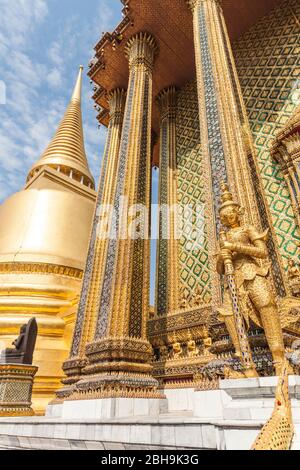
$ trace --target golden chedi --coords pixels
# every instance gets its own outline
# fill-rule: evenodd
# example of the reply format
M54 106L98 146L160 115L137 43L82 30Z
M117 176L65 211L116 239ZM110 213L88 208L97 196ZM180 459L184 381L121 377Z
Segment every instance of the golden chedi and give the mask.
M36 350L33 363L39 368L34 387L33 404L36 413L41 414L59 386L62 375L62 364L68 355L86 256L95 199L94 180L89 170L84 147L81 106L82 66L78 78L71 101L52 141L42 156L29 172L25 188L11 197L0 206L0 340L2 348L9 346L18 333L20 326L33 317L37 319L39 331Z

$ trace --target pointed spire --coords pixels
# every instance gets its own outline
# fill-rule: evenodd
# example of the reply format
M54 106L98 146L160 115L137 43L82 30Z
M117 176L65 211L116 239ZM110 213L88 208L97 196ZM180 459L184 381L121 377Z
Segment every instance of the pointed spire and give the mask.
M73 178L77 179L85 184L94 188L94 180L90 172L85 151L82 121L81 102L82 78L83 67L81 65L76 84L68 107L63 118L60 123L56 133L47 148L38 161L32 168L29 173L27 181L29 181L36 171L45 166L49 166L58 169L67 175L72 173Z
M81 96L82 84L82 80L83 66L81 65L79 69L79 72L77 80L73 93L71 100L71 102L75 101L79 101L77 102L81 103Z

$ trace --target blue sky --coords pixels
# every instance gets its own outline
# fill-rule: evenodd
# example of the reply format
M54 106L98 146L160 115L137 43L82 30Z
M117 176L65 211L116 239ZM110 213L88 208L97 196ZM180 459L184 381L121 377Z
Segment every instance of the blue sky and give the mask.
M82 64L86 67L93 54L93 48L103 31L112 30L121 18L121 4L119 0L0 0L1 23L0 28L0 78L6 85L6 105L0 105L0 203L13 192L21 189L25 181L27 172L47 145L61 118L68 103L78 70L78 66ZM83 91L83 109L86 149L91 169L97 180L100 169L99 163L102 153L105 140L105 130L98 131L93 104L90 98L92 89L86 76Z
M87 72L87 65L93 54L93 48L103 32L113 30L122 17L120 0L0 0L0 83L5 84L6 92L6 104L0 104L0 203L15 192L20 190L24 185L28 171L44 150L56 129L70 98L80 64L84 65ZM100 172L100 167L106 135L105 129L99 129L91 99L92 88L85 73L83 92L83 115L86 150L91 170L97 182ZM152 255L152 292L151 297L153 302L153 292L155 253ZM154 178L154 193L156 194L157 178Z

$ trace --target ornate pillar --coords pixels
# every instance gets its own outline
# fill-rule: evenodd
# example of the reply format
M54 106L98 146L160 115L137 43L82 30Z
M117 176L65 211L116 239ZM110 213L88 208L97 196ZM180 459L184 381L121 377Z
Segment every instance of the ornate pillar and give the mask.
M151 377L152 368L150 364L153 352L150 344L147 339L146 329L149 310L150 260L149 221L151 169L151 121L152 99L152 73L157 46L153 37L146 33L139 33L130 39L126 47L130 70L129 83L119 155L119 165L116 177L116 193L114 201L115 218L104 262L104 275L97 295L99 299L95 329L94 341L87 345L86 350L88 363L83 372L88 376L77 383L76 392L78 398L126 397L130 396L151 397L159 396L156 390L158 382ZM135 227L135 235L130 230Z
M272 263L272 271L274 284L279 295L284 296L286 292L286 278L280 257L276 245L275 235L266 201L264 195L255 158L255 152L243 99L226 26L224 19L220 0L187 0L193 14L194 34L201 137L202 143L205 181L208 197L206 203L207 217L215 222L207 226L211 263L213 255L217 250L217 234L220 230L219 205L221 198L221 185L225 180L229 185L236 198L244 209L247 223L269 230L270 234L268 244L269 252ZM214 303L220 303L221 295L217 274L212 268L212 290Z
M170 87L161 91L157 98L157 102L159 107L161 117L160 126L160 166L159 199L160 208L159 221L158 267L157 275L156 296L156 307L157 315L161 316L178 310L179 288L178 255L178 243L176 229L177 187L176 141L176 91L175 87Z
M95 329L99 300L98 296L104 272L104 261L108 245L108 239L102 236L105 231L105 225L107 221L100 209L113 203L116 191L116 180L115 176L117 172L119 160L119 152L126 97L126 92L120 88L112 91L108 97L110 116L106 145L103 158L99 187L86 265L82 286L81 294L75 327L73 337L70 358L63 366L64 370L68 377L64 382L66 386L72 384L79 380L81 373L81 369L86 365L85 352L85 347L88 342L92 341ZM66 390L61 390L58 395L66 394Z

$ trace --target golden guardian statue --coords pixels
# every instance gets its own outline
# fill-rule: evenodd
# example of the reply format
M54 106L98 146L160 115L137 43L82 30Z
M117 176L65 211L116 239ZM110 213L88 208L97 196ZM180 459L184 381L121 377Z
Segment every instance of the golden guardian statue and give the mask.
M253 226L242 223L241 218L243 211L239 204L234 201L227 184L223 183L222 188L222 204L220 208L220 215L221 221L226 230L220 237L220 250L217 261L217 270L220 275L226 274L225 268L228 257L233 265L235 287L237 291L237 302L241 310L246 330L250 327L250 320L263 329L272 355L276 373L280 373L285 357L285 350L281 322L278 308L269 278L270 265L266 243L268 231L261 233ZM224 296L224 304L219 310L220 316L226 325L236 350L236 355L242 358L244 353L242 349L235 317L235 307L232 297L229 283L227 279Z

